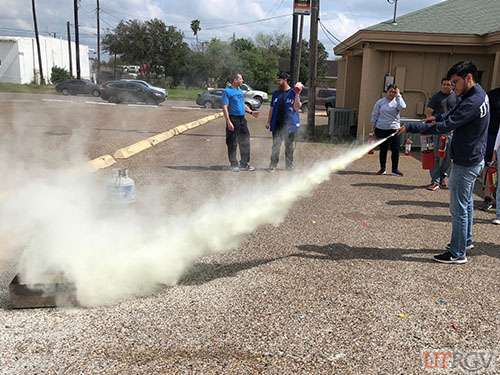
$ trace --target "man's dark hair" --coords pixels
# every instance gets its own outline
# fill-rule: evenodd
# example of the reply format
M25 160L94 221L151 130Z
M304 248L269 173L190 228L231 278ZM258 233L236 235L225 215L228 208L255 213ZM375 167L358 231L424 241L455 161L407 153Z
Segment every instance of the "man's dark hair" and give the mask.
M285 72L280 72L277 77L279 79L284 79L288 80L289 78L289 74Z
M387 91L391 89L397 89L398 87L397 85L391 84L387 86Z
M443 83L445 81L449 81L450 79L450 78L446 76L442 78L441 83Z
M242 74L241 73L235 72L231 74L230 78L230 82L233 83L234 81L234 80L238 79L238 76Z
M478 74L476 65L471 61L463 61L457 63L451 67L447 73L448 80L451 80L450 79L452 75L456 75L464 79L467 75L467 74L471 73L473 81L477 82L478 78Z

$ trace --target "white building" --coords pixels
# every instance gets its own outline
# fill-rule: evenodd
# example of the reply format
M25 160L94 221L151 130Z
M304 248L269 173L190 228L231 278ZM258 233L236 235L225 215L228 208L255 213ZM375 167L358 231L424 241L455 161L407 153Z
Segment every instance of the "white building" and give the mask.
M39 74L39 66L36 39L27 37L10 37L0 36L0 82L4 82L21 84L30 83L35 79L35 72ZM51 71L54 66L70 70L68 41L66 40L49 37L40 36L40 45L43 73L46 83L50 80ZM88 56L89 50L88 46L80 44L79 48L80 56L80 71L82 79L90 79L89 57ZM76 44L71 41L73 76L76 76Z

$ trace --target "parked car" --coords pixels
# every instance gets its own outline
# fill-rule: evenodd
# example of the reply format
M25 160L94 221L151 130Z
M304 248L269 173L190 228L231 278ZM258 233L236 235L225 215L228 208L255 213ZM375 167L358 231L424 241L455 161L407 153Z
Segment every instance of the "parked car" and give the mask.
M316 88L316 99L315 104L316 108L325 106L327 98L334 96L336 97L336 89L330 88ZM301 95L301 102L302 104L301 108L302 112L306 113L308 109L308 88L303 88Z
M206 108L222 108L222 94L225 89L208 89L207 91L198 93L196 101L197 104L205 107ZM261 103L259 100L245 96L245 104L252 110L256 110L261 107Z
M255 90L248 85L243 83L240 87L243 92L244 90L245 97L257 99L261 104L264 101L268 101L268 94L265 92L257 90Z
M58 83L55 87L56 91L62 93L63 95L67 95L71 94L72 95L83 94L92 95L95 97L99 97L101 93L99 86L89 81L85 80L78 80L68 80Z
M335 108L336 106L336 92L335 95L331 96L327 98L326 97L325 106L326 110L328 111L329 108Z
M168 97L168 93L166 89L159 87L154 86L147 82L148 81L141 80L125 79L121 79L121 81L137 82L138 83L145 86L158 91L165 93L166 98Z
M101 90L101 98L113 103L132 102L143 102L147 104L153 104L157 105L165 100L166 96L164 92L153 89L141 83L134 81L128 81L123 80L118 81L109 81L102 85Z

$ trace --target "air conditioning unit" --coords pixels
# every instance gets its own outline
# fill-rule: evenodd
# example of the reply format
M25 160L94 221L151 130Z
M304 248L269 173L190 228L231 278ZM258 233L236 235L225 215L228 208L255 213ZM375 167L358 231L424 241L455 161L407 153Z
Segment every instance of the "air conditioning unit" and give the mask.
M328 128L328 132L331 137L350 138L348 137L356 136L357 124L357 110L354 108L329 108L328 111L329 124Z

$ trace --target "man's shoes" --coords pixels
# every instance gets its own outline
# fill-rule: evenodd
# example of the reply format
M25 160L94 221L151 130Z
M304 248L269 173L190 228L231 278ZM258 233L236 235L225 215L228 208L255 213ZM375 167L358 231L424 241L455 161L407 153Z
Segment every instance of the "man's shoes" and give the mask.
M467 258L465 257L455 257L451 252L447 251L447 252L440 255L437 255L432 258L437 262L451 264L462 264L467 262Z
M496 225L500 225L500 216L498 216L494 219L493 219L492 223Z
M297 170L292 166L290 167L286 167L286 171L291 172L296 172Z
M240 167L239 169L243 171L254 171L255 169L256 168L247 164L245 167Z
M276 168L277 167L271 166L268 168L268 172L273 173L275 172Z
M438 189L440 185L439 185L435 183L432 183L426 187L427 190L434 191Z
M402 177L403 177L403 173L397 169L393 169L391 174L395 176Z
M377 175L382 175L386 174L386 172L385 168L381 168L377 173Z
M485 197L483 202L479 207L480 210L487 211L491 208L492 208L493 204L493 199L490 197Z
M236 166L235 167L231 167L232 172L240 172L240 168Z
M442 179L439 184L439 187L443 188L447 188L448 187L446 181L443 179Z
M467 252L469 250L475 249L474 248L476 247L472 244L467 246L466 247ZM445 248L447 249L445 250L450 250L451 248L451 243L447 244Z

